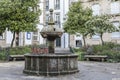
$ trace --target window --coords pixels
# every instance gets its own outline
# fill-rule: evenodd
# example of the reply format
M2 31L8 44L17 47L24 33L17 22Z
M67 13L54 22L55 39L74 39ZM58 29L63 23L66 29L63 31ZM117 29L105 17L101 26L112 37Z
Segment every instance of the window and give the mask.
M73 0L69 0L69 7L74 1Z
M96 15L100 15L100 5L98 4L94 4L93 6L92 4L92 9L94 17Z
M60 0L55 0L54 10L55 9L57 9L55 10L60 9Z
M56 27L57 25L60 29L60 15L61 14L57 13L55 15Z
M56 41L56 47L60 47L61 45L61 38L57 38Z
M2 33L0 36L0 40L5 39L5 33Z
M82 47L82 41L80 40L76 40L76 47Z
M49 20L49 15L47 13L46 18L45 20L46 22L47 25Z
M38 29L37 31L33 32L33 41L38 41Z
M31 38L31 33L29 32L27 32L27 39L30 40Z
M46 0L46 11L50 10L49 9L49 0Z
M98 33L96 33L96 34L92 36L92 40L93 39L97 40L100 39L100 37Z
M78 1L79 0L69 0L69 6L74 3Z
M120 38L120 32L112 32L112 38ZM118 22L113 22L113 25L118 28L120 25L120 23Z
M111 14L116 14L120 13L120 7L118 2L111 2Z

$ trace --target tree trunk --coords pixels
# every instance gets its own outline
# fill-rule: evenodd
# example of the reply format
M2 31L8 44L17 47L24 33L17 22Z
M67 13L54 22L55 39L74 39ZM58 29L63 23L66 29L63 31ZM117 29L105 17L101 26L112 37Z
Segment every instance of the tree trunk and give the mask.
M23 47L25 44L25 32L23 32Z
M85 36L83 34L83 38L84 46L85 48L86 46Z
M101 32L100 37L102 45L104 45L104 42L102 36L103 38L103 34Z
M15 30L13 33L13 38L11 43L11 47L13 47L13 45L15 38Z
M20 31L16 32L16 36L17 34L16 39L16 46L19 46L19 32Z

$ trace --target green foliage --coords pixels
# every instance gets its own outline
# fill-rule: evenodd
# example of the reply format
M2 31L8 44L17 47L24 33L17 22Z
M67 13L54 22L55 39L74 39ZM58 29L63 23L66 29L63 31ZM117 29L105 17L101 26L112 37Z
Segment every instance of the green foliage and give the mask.
M0 50L0 60L5 60L5 55L6 57L5 53L5 49L1 49L3 50Z
M108 42L103 45L94 45L93 48L94 54L101 55L107 55L108 57L108 62L120 62L120 44L110 43L112 42Z
M120 62L120 51L108 50L104 50L104 52L103 50L101 54L103 55L107 55L108 56L108 60L106 61L111 62Z
M98 54L102 54L100 53L104 50L108 50L111 49L109 46L105 45L104 46L100 45L93 45L93 53Z
M12 32L19 33L19 32L30 31L36 30L37 23L39 23L40 10L39 7L38 2L39 4L39 0L1 0L0 3L0 30L1 28L0 33L3 33L4 32L6 28Z
M93 45L88 47L92 47L93 51L94 54L92 55L107 55L108 56L107 61L108 62L120 62L120 44L116 44L111 42L107 42L103 45ZM87 52L87 48L86 47L82 47L84 48L74 49L75 51L79 56L78 55L78 60L84 60L84 56Z
M33 45L27 46L13 47L11 49L11 46L8 50L8 55L6 49L7 48L0 48L0 60L5 60L7 56L12 55L22 55L33 52L31 50L32 46L33 47L46 48L46 45L45 44L42 44L38 45Z
M83 61L84 59L84 53L80 51L77 51L76 54L78 54L78 59L79 61Z
M31 47L29 46L23 46L21 47L17 47L9 48L8 51L8 55L6 49L7 48L1 48L0 53L0 60L6 60L7 56L12 55L23 55L27 53L30 53L31 51Z
M93 48L94 53L98 53L97 54L102 52L102 51L106 50L110 51L111 50L118 50L119 52L120 44L116 44L111 42L107 42L103 45L94 45L92 46Z
M64 29L66 32L75 34L77 32L83 34L85 34L86 30L85 26L85 22L90 19L92 15L92 11L88 8L84 9L82 6L80 1L73 3L70 7L69 11L67 15L68 16L67 20L64 24Z
M27 53L30 53L31 51L31 47L27 46L22 46L24 47L14 47L9 49L9 55L23 55Z
M78 59L79 61L83 61L84 59L84 50L81 50L84 48L80 49L82 48L75 48L73 49L76 54L78 55Z
M87 8L83 8L81 2L79 1L77 2L75 2L71 5L69 10L67 14L68 17L65 23L64 24L64 30L69 33L74 34L79 33L84 36L87 36L89 28L86 28L85 23L92 17L92 13L91 9Z
M79 48L75 48L73 49L75 52L79 52L80 51Z
M39 19L38 21L38 17L40 14L40 10L37 8L39 7L38 4L39 0L28 0L30 1L26 0L23 1L19 0L13 0L15 1L7 0L2 0L0 3L0 23L1 27L6 28L7 26L8 30L9 30L13 32L13 31L17 31L15 32L20 31L18 32L25 31L30 31L35 29L36 27L36 23L38 23ZM31 11L32 10L34 11Z

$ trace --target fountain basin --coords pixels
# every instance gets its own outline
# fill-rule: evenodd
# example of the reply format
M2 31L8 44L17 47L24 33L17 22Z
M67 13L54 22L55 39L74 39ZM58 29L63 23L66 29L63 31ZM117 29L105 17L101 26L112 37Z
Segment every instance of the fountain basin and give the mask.
M79 71L78 69L78 65L77 60L78 55L74 54L61 54L58 53L54 54L35 54L37 55L33 54L26 54L25 57L25 67L23 71L25 74L34 75L40 75L49 76L53 76L67 74L75 73Z

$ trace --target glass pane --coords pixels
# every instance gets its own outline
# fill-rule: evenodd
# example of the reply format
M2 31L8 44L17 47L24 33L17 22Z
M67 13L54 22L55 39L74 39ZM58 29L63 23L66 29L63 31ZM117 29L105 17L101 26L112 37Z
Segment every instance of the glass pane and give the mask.
M57 38L56 41L56 47L61 47L61 38Z
M94 4L92 7L93 15L99 15L100 13L100 5L98 4Z
M38 36L33 36L33 40L37 40Z
M117 2L112 2L111 5L111 14L116 14L120 12L119 8L120 9L119 7L119 3Z
M38 35L38 32L33 32L33 35Z
M55 0L55 4L54 8L56 9L60 9L60 0Z
M81 40L76 40L76 47L82 47L82 43Z

